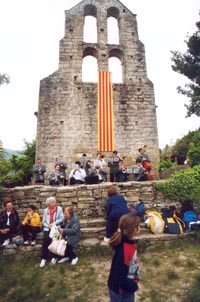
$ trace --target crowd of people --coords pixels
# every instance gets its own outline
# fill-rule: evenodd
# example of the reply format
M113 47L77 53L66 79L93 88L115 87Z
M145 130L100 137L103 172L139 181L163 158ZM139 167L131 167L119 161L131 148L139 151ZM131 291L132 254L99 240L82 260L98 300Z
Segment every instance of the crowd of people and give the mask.
M78 261L76 253L76 249L79 245L81 237L80 223L79 219L72 206L64 208L58 205L55 197L51 196L46 199L46 208L44 209L42 219L39 214L35 205L30 205L21 224L18 213L14 207L11 198L4 203L4 209L0 214L0 243L3 248L12 242L13 237L17 234L22 234L24 241L24 245L35 245L38 233L43 230L43 238L41 252L40 268L44 268L48 260L53 265L70 261L72 265L76 265ZM114 187L108 188L108 197L105 210L106 214L106 237L104 239L114 251L113 257L107 282L110 299L111 302L118 302L127 301L134 302L134 298L135 292L138 288L138 282L140 281L139 268L137 254L137 245L134 237L140 233L140 220L138 216L131 212L127 205L126 201L123 196L119 195ZM67 241L66 250L62 257L49 251L49 247L54 239L51 233L54 227L58 229L59 235Z
M97 152L96 159L92 160L88 159L87 154L84 153L80 159L75 162L72 166L72 168L68 174L68 176L66 172L67 168L67 164L64 160L63 156L56 158L54 169L50 174L48 180L50 185L55 186L64 185L68 184L72 185L79 184L83 184L90 180L90 183L95 183L106 182L108 179L108 173L110 182L125 182L130 180L130 175L133 174L136 181L144 181L154 179L151 173L152 167L150 157L146 153L144 148L139 148L134 167L125 167L123 157L122 159L115 149L112 153L106 160L105 155L100 152ZM40 184L45 182L45 176L46 168L39 157L33 167L33 175L35 184Z
M73 207L69 206L63 209L62 207L57 205L56 198L53 196L47 198L46 203L46 208L44 209L42 219L40 216L38 210L35 205L29 205L27 212L22 222L20 223L19 215L16 209L14 208L12 200L5 201L4 205L4 209L0 214L0 245L4 247L12 243L16 236L23 236L23 244L27 246L30 245L34 246L36 243L38 233L43 231L43 236L40 267L44 267L47 261L50 260L52 264L61 263L69 260L73 266L77 263L78 259L75 253L75 249L78 247L81 236L80 227L80 223L78 217L74 211ZM50 237L50 232L53 226L57 226L60 236L64 238L67 242L67 246L64 257L60 257L50 252L48 248L54 238Z

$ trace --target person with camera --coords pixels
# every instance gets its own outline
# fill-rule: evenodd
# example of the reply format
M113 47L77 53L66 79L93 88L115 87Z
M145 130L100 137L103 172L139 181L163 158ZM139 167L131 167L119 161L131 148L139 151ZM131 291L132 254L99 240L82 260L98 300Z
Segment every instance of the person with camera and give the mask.
M118 171L116 174L116 181L119 182L125 182L129 181L129 174L127 173L127 169L124 167L123 160L119 160L118 165L119 170Z
M72 170L71 170L69 175L70 185L79 184L84 184L85 182L86 173L84 169L82 167L81 169L81 165L80 161L76 161L74 166Z

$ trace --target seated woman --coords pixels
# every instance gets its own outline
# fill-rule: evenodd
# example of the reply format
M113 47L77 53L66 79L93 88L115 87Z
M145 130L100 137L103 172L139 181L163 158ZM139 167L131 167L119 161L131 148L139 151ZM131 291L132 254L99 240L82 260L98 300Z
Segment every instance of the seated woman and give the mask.
M57 164L56 163L54 172L52 172L50 173L49 182L50 185L59 185L64 184L64 180L65 180L64 176L62 172L60 172L60 166L61 165Z
M42 223L41 222L40 216L37 212L36 210L37 210L36 206L32 205L30 205L28 209L27 213L20 227L20 230L22 234L25 246L26 244L27 246L30 242L31 239L31 245L35 245L36 243L36 237L37 235L41 230Z
M81 235L80 230L80 224L79 220L77 216L74 212L73 207L69 206L71 207L66 207L64 210L64 218L65 218L64 222L59 230L63 237L64 238L65 238L67 242L67 246L64 257L58 261L58 263L62 263L69 260L71 261L71 265L75 265L77 263L78 259L74 251L74 248L77 248L79 244Z

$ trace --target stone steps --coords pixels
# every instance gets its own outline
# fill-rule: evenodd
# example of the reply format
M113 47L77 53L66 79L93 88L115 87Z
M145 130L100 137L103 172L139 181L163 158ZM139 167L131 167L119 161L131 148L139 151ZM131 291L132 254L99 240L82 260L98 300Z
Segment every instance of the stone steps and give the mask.
M80 246L86 247L99 246L105 246L108 244L103 241L105 234L105 218L85 218L80 219L81 229L82 238L81 239ZM23 255L31 254L31 256L39 257L41 252L43 234L44 233L40 232L37 237L37 244L34 246L29 245L27 246L22 245L18 246L11 244L1 249L2 255L14 255L19 258L25 256ZM145 225L143 221L140 224L141 229L141 233L135 238L143 241L145 240L147 244L151 246L151 245L167 243L176 240L180 239L184 236L188 235L188 233L183 234L179 235L175 234L171 235L172 234L162 234L158 235L152 234L149 230Z

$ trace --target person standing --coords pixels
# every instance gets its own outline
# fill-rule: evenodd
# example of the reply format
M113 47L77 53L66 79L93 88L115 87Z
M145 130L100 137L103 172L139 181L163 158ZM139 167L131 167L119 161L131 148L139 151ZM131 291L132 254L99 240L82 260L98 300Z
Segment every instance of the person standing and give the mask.
M49 237L50 231L51 229L54 225L59 226L63 223L64 219L63 209L59 206L57 206L56 199L56 198L52 196L47 198L46 202L47 208L44 209L43 217L42 221L43 229L43 239L41 255L41 259L40 266L41 268L45 266L48 259L51 258L51 263L56 265L57 259L53 257L52 253L49 252L48 247L52 241L53 240Z
M118 227L118 223L121 216L124 214L130 213L130 211L127 205L127 203L123 196L117 194L115 187L112 187L108 189L108 197L109 197L106 203L106 236L105 236L103 241L108 242L112 236L116 231Z
M14 235L16 235L18 231L19 221L19 216L17 211L13 206L12 200L8 199L10 200L5 201L4 204L4 209L0 214L0 244L2 244L2 246L6 246L6 245L10 244L11 241Z
M86 174L87 177L90 173L91 165L90 160L88 160L87 155L88 154L83 153L85 154L82 154L81 163L81 168L83 168L85 170Z
M135 302L135 293L138 289L138 284L140 280L139 265L137 255L137 246L134 237L140 233L140 225L139 227L140 220L138 216L132 213L122 215L119 221L119 226L115 234L111 238L108 245L114 249L114 255L112 259L112 263L107 283L110 297L110 302Z
M59 165L60 169L59 169L61 174L64 176L63 180L63 184L66 185L67 183L66 176L67 176L66 174L67 164L64 160L63 156L60 156L57 158L56 159L55 165Z
M40 158L37 158L36 162L33 166L33 176L35 184L45 183L44 182L44 173L46 172L46 168L44 164L42 164L42 162Z
M108 166L110 169L110 181L113 182L116 180L116 174L119 170L118 163L120 159L118 155L117 151L113 151L112 155L108 160Z

